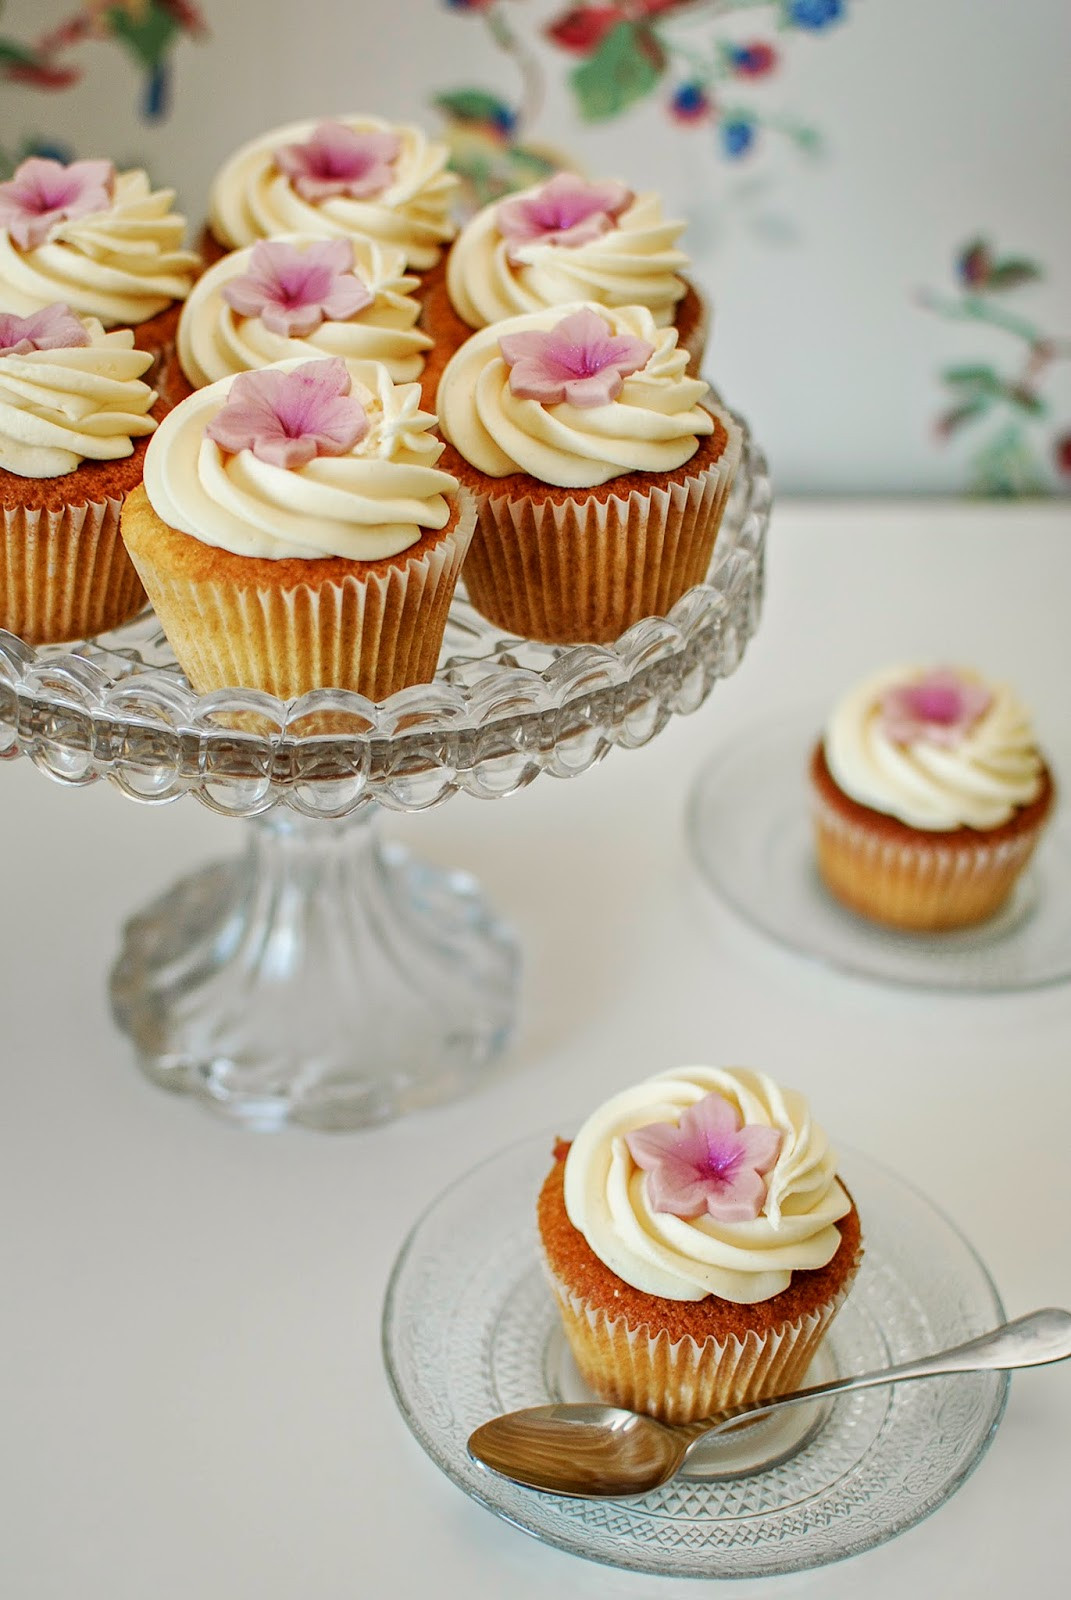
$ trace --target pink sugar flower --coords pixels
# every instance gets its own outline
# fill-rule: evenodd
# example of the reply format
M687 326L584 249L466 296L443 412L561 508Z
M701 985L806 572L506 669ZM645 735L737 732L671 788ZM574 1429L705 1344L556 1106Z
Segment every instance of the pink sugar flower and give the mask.
M509 334L498 340L501 354L510 367L510 390L517 398L530 399L549 405L565 402L578 407L593 407L609 404L622 390L624 377L643 368L654 352L653 345L632 336L615 336L606 320L596 312L587 308L566 317L548 332L535 330Z
M247 272L231 280L222 290L223 299L242 316L258 317L269 331L285 336L304 336L314 331L324 320L342 321L369 307L375 299L368 287L353 273L354 251L349 239L321 240L304 247L281 241L262 241L254 245Z
M568 173L560 173L530 193L503 201L496 207L495 220L499 233L508 240L507 259L515 265L522 263L522 246L535 243L573 248L593 241L611 229L620 215L632 202L633 194L624 184L613 180L592 184Z
M953 747L963 739L974 724L991 707L993 696L983 685L967 681L951 669L938 669L914 682L893 686L885 691L880 700L879 713L882 730L895 743L906 746L917 741L942 747Z
M82 322L71 313L69 306L61 302L56 302L24 318L11 313L0 313L0 356L29 354L34 351L61 348L83 347L90 343L89 333Z
M633 1159L645 1172L646 1195L653 1210L685 1218L707 1215L721 1222L753 1221L760 1214L767 1193L764 1178L776 1162L783 1137L779 1131L766 1125L744 1125L741 1115L730 1101L714 1090L684 1110L679 1123L653 1123L625 1135L625 1142Z
M112 203L116 170L109 160L80 160L68 165L50 158L32 157L21 163L10 180L0 185L0 227L6 229L17 246L24 249L34 248L46 242L54 228L61 222L107 209Z
M287 469L302 467L319 455L339 456L349 450L369 432L370 423L363 405L350 394L351 378L344 362L338 358L310 361L287 371L265 369L241 374L232 383L226 404L206 427L206 435L232 454L248 448L261 461Z
M389 187L393 180L393 165L401 149L400 139L392 133L383 131L356 131L336 121L320 122L308 140L279 147L273 152L275 163L305 200L316 201L338 195L361 199L372 197Z

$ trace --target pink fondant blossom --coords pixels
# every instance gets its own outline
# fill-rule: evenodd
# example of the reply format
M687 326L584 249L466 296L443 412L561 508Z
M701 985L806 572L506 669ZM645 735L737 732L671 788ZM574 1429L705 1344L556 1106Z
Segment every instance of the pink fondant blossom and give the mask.
M584 408L608 404L621 392L624 377L643 368L654 352L653 345L632 336L615 336L605 318L587 307L564 318L548 332L534 330L504 335L499 341L500 352L510 368L510 390L517 397L550 405L564 402Z
M530 193L503 201L496 207L495 220L499 233L508 240L507 257L512 264L521 264L523 247L530 244L551 244L572 248L591 242L611 229L620 215L632 203L633 193L623 184L613 180L592 184L570 174L560 173Z
M242 316L258 317L269 331L285 336L304 336L314 331L324 320L342 321L369 307L375 296L353 271L354 251L349 239L321 240L303 247L287 242L265 240L254 245L247 272L231 280L222 290L223 299Z
M919 680L891 687L882 695L879 707L880 724L887 737L897 744L906 745L919 741L942 747L953 747L963 739L974 724L991 707L993 696L983 685L965 680L952 669L937 669Z
M0 224L21 249L35 248L46 241L60 222L108 209L112 201L115 179L115 167L109 160L80 160L67 165L51 158L30 157L17 168L12 179L0 185Z
M754 1220L760 1213L766 1197L765 1175L775 1166L783 1135L767 1125L744 1125L741 1115L730 1101L714 1090L684 1110L678 1125L666 1122L649 1124L624 1136L632 1158L645 1172L646 1195L653 1210L688 1219L706 1214L719 1221L734 1222Z
M88 346L90 338L86 328L65 303L57 302L25 317L7 313L0 313L0 355L22 355L39 350Z
M283 468L298 468L320 455L342 455L367 435L370 425L364 406L350 394L351 378L343 360L334 358L307 362L288 371L268 368L243 374L234 379L225 405L207 426L206 435L228 452L251 451L258 459Z
M307 140L279 147L272 153L276 164L303 198L314 202L340 194L361 200L377 195L390 186L394 178L393 165L401 149L400 138L388 131L356 131L336 121L323 121Z

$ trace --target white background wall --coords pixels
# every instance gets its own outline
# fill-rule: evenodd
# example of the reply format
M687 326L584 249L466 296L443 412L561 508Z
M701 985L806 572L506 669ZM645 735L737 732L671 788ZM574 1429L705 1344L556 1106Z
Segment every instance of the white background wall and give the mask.
M783 34L784 70L745 98L794 112L822 130L828 151L816 164L777 142L750 161L730 165L717 153L709 130L680 128L653 102L595 129L578 122L564 77L576 59L542 47L549 93L534 135L564 147L590 170L663 190L670 210L686 214L697 276L717 305L709 372L728 398L749 416L767 446L782 491L958 491L966 483L970 438L936 445L931 424L944 403L936 372L956 359L1015 366L1017 350L1007 335L980 327L947 324L917 307L913 294L922 285L951 289L953 251L972 235L985 232L1006 252L1031 256L1046 268L1045 282L1018 290L1006 300L1054 334L1071 335L1071 209L1068 205L1070 6L1062 0L847 0L847 21L819 35ZM201 0L213 37L175 49L173 113L156 127L139 119L139 76L114 45L91 43L77 54L87 69L83 84L57 95L3 85L0 138L7 147L29 132L64 138L83 153L146 161L159 181L175 182L190 217L201 215L208 180L219 161L244 137L291 118L360 108L437 127L429 102L436 91L472 85L516 98L516 77L477 19L435 0ZM0 17L0 34L26 41L71 12L71 0L9 0ZM539 23L565 7L550 0L502 0L514 29L537 40ZM1071 430L1071 361L1046 380L1054 430ZM763 7L733 25L737 34L773 37ZM693 25L709 32L709 13Z

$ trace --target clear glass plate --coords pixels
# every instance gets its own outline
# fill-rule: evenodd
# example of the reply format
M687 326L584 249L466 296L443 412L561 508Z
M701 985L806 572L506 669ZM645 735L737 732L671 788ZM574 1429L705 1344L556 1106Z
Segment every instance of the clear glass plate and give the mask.
M945 990L1012 991L1060 983L1071 977L1071 816L1058 808L1048 824L1036 854L1002 910L979 927L936 934L914 934L880 927L843 908L824 888L814 863L807 768L821 718L818 713L771 721L724 745L701 771L689 803L688 832L692 853L707 884L741 916L787 948L845 971L900 984Z
M771 1464L755 1472L731 1458L704 1462L693 1474L641 1498L617 1501L570 1500L521 1488L479 1467L467 1454L466 1439L477 1425L503 1410L586 1396L567 1356L552 1298L542 1274L535 1225L535 1196L552 1159L553 1136L545 1132L506 1149L447 1189L417 1223L394 1267L384 1309L383 1346L394 1394L411 1431L438 1466L473 1499L548 1544L606 1565L676 1577L741 1578L799 1571L860 1553L920 1521L948 1498L977 1464L1001 1419L1009 1381L1004 1373L968 1374L843 1397L764 1455ZM822 1376L884 1366L975 1336L1004 1319L1003 1306L986 1269L956 1228L911 1186L858 1153L846 1153L840 1168L863 1217L864 1266L824 1346Z

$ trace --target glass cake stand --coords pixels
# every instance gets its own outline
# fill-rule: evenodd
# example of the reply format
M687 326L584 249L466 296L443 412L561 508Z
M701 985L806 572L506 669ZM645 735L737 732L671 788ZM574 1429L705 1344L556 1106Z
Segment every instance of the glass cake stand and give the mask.
M377 838L377 811L420 812L460 792L497 800L540 776L576 777L616 747L643 746L675 715L693 711L737 664L758 620L771 496L765 461L745 430L745 447L706 581L685 594L666 618L644 618L610 646L551 646L503 636L458 594L452 607L436 678L376 704L348 691L318 690L290 703L243 689L193 695L150 609L116 632L85 643L34 649L0 629L0 760L26 755L49 777L73 787L106 778L130 798L156 805L189 794L223 815L252 819L243 856L201 869L129 922L111 980L112 1009L149 1076L251 1126L270 1129L291 1121L327 1130L363 1126L460 1093L478 1079L506 1042L514 1016L519 956L514 942L467 874L433 869Z

